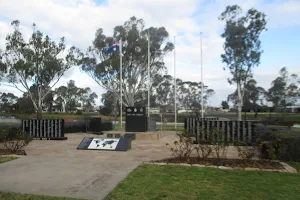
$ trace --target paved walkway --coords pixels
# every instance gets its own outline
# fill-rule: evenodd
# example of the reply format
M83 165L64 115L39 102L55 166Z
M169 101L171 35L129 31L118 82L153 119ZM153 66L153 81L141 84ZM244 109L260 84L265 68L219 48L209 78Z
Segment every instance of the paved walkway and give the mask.
M61 196L94 199L102 199L122 180L143 161L147 161L155 159L160 159L171 156L165 145L165 140L172 140L172 136L168 136L168 138L164 138L160 141L138 141L136 140L132 142L132 149L126 152L101 151L93 150L78 150L76 149L83 137L89 136L94 137L98 137L90 134L66 134L69 140L59 141L34 140L25 148L27 156L6 163L0 164L0 190L5 191L27 193L55 196Z
M134 140L132 143L132 149L126 152L105 151L91 150L77 150L76 148L84 137L98 137L98 136L84 133L66 134L67 140L60 141L50 140L33 140L25 149L27 156L6 163L0 164L0 191L5 191L27 193L55 196L61 196L83 198L96 200L102 199L122 180L133 170L143 162L153 160L166 158L171 156L169 150L165 144L172 143L176 140L175 132L170 132L158 141L148 141ZM228 157L236 157L237 153L230 148L228 152Z

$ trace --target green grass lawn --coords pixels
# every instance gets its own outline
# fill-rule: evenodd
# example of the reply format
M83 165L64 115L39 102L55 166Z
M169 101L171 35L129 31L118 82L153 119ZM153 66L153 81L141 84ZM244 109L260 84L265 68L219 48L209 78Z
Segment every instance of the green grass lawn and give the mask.
M3 163L13 160L18 159L18 157L0 157L0 164ZM0 199L1 199L1 198L0 197Z
M58 197L44 196L40 195L22 194L18 193L6 192L0 192L0 200L80 200L76 198ZM80 199L83 200L85 199Z
M184 131L184 124L177 124L177 129L175 129L175 125L173 124L166 124L168 125L164 125L162 130L169 131ZM119 124L116 124L115 127L114 131L115 130L125 130L125 125L124 123L122 129ZM161 124L156 124L156 129L160 131L161 129Z
M207 168L172 166L142 165L135 170L112 191L104 200L115 200L128 199L132 200L161 199L168 199L172 200L181 199L226 199L230 200L235 199L264 199L283 199L287 200L295 199L299 199L300 189L300 175L296 174L268 172L233 171L231 171Z

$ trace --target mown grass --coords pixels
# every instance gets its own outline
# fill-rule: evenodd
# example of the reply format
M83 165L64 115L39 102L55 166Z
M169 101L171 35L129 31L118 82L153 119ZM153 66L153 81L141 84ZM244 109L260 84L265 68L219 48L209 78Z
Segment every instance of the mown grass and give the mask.
M159 132L160 130L167 131L184 131L184 124L177 124L177 129L176 129L174 124L167 124L162 126L164 127L161 127L161 124L156 124L156 128ZM118 131L125 130L125 124L122 125L122 129L120 125L121 124L115 124L115 129L113 130L120 130Z
M85 118L86 117L92 116L95 117L100 117L105 120L108 119L112 118L111 117L100 115L101 114L94 112L96 113L86 113L79 115L80 114L66 113L44 113L42 114L43 118L48 119L62 119L77 120L81 120ZM36 114L24 115L16 114L15 117L21 119L27 119L36 118Z
M117 200L128 199L132 200L161 199L179 200L180 199L208 199L213 200L220 199L224 200L241 199L246 200L251 199L255 200L260 199L264 200L273 199L284 199L286 200L299 199L300 187L300 175L296 174L268 172L233 171L231 171L207 168L172 166L142 165L135 170L110 193L104 200Z
M0 192L0 200L81 200L77 198L60 197L56 197L40 195L26 194L17 193L9 192ZM83 200L85 199L80 199Z
M12 160L18 159L18 157L14 157L10 156L11 157L0 157L0 164L3 163L8 162ZM1 198L0 197L0 199L1 199Z

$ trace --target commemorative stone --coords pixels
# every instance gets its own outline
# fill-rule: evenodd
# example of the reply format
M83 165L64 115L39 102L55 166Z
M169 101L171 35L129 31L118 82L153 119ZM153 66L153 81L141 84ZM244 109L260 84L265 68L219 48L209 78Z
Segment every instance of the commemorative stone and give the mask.
M128 132L146 132L147 130L147 120L146 111L145 107L126 107L126 124L125 131Z

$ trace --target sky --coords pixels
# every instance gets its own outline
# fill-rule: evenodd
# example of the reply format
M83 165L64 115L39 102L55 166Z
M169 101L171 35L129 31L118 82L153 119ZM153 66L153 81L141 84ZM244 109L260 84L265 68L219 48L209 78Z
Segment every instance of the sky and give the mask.
M217 18L224 10L227 5L238 4L244 11L253 8L265 13L267 17L267 30L261 34L261 39L263 52L260 65L252 70L258 85L266 89L270 88L272 82L279 74L279 70L286 66L290 73L300 74L300 0L185 0L93 0L0 0L0 49L5 49L5 36L13 30L10 25L11 21L18 19L21 23L21 29L26 39L32 32L32 24L36 23L37 29L50 36L54 41L64 36L69 46L73 45L84 51L91 45L97 28L103 28L104 34L111 35L115 26L121 25L132 16L144 19L146 28L152 26L159 27L164 26L169 33L168 41L173 42L176 35L176 77L185 80L201 82L200 32L202 32L203 82L216 91L208 103L212 106L220 106L222 100L226 100L228 95L236 89L235 85L231 85L226 81L230 76L229 72L222 68L227 66L221 62L220 56L223 52L223 45L224 41L221 37L225 24ZM77 87L89 87L100 96L105 92L94 80L74 66L62 78L55 87L65 85L70 80L74 80ZM173 53L169 53L164 60L169 74L174 75L174 60ZM23 94L14 88L1 85L1 92L12 92L19 97ZM101 104L99 97L96 104Z

